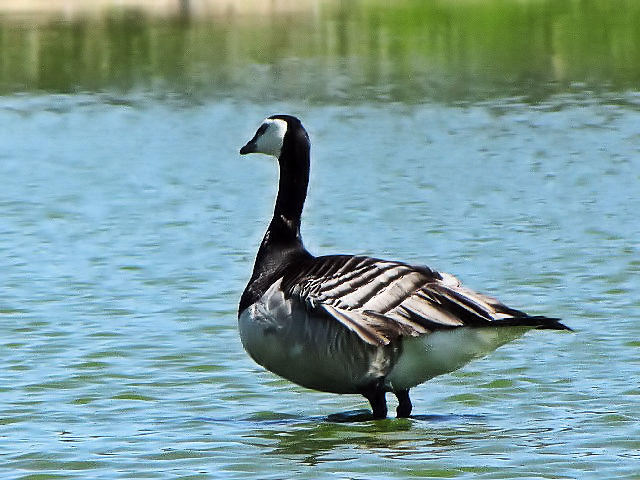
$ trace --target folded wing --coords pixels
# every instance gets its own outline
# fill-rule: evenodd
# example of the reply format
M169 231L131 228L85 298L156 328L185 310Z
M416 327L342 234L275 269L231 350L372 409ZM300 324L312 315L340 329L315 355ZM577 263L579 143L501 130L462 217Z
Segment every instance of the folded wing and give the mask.
M419 336L441 329L448 329L466 326L478 327L487 326L527 326L543 328L568 329L556 319L529 315L508 307L496 299L467 289L452 275L435 271L423 266L416 266L362 256L325 256L312 258L302 266L298 264L294 271L284 273L282 286L287 296L296 298L310 311L321 312L333 318L355 333L364 341L373 345L385 345L400 336Z

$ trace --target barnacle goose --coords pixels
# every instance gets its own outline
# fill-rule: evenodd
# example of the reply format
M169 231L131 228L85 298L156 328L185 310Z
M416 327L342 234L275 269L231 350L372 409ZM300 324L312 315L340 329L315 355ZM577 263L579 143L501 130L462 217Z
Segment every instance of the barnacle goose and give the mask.
M310 165L310 143L308 135L298 118L288 115L274 115L264 120L252 139L240 149L240 154L261 153L277 157L280 171L279 186L273 217L259 248L252 275L241 297L239 308L239 330L243 347L256 362L272 372L304 387L321 391L345 394L361 394L370 402L374 419L387 416L386 392L393 392L398 400L397 417L409 417L412 410L409 389L436 376L456 370L475 358L481 357L532 329L571 330L555 318L532 316L506 306L498 300L466 288L453 276L426 267L362 256L342 255L314 256L305 249L300 234L301 213L307 193Z

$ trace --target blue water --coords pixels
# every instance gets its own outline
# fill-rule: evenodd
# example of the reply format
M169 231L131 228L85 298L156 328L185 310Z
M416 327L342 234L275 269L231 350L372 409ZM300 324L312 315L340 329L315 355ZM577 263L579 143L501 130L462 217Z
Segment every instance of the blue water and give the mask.
M197 104L178 98L154 98L136 94L18 95L0 99L0 270L4 275L0 306L0 478L183 478L268 479L291 478L640 478L640 220L640 101L630 92L620 102L591 95L558 96L533 106L507 98L461 106L438 104L319 105L278 102L259 104L210 99ZM278 174L272 159L239 157L238 151L266 115L281 111L300 115L311 134L313 160L310 193L303 220L303 235L308 248L317 254L360 253L425 264L458 275L467 285L532 313L561 317L576 333L534 332L451 375L438 378L412 391L415 419L358 422L357 410L368 407L363 398L310 392L261 370L243 351L236 332L236 308L273 205Z

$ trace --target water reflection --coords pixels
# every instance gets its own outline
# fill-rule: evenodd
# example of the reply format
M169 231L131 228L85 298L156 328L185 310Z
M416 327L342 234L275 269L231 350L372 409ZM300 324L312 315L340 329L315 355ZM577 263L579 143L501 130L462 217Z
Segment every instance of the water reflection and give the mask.
M225 429L231 426L242 431L242 443L257 448L262 452L280 458L295 458L299 462L311 466L332 461L361 460L362 454L374 454L377 461L385 458L404 459L431 458L440 454L458 450L486 438L511 437L508 433L501 434L497 427L491 427L491 432L486 425L487 417L482 415L464 414L432 415L419 415L406 419L391 418L372 421L369 410L356 410L324 417L312 417L270 412L259 412L246 419L216 418L198 418L199 422L218 424Z
M432 458L444 452L447 454L478 442L497 432L489 432L486 425L477 418L468 418L464 415L449 415L441 417L435 416L425 419L391 419L354 423L340 423L321 421L314 419L294 424L290 423L279 428L273 424L265 425L256 424L253 431L247 438L247 442L261 448L265 453L284 458L296 458L299 462L308 465L337 461L357 460L363 462L362 455L371 454L375 456L374 461L389 459L423 459Z
M487 2L405 1L389 5L378 2L320 2L318 8L268 15L239 15L233 10L207 17L180 15L163 19L140 10L108 10L102 15L80 17L68 23L54 18L0 17L0 93L35 91L59 92L140 90L167 93L176 92L198 99L200 95L247 98L258 101L297 100L320 102L372 100L418 102L429 100L460 101L520 95L532 103L557 92L596 89L600 91L637 89L640 74L640 3L632 1L617 2L614 8L608 0L512 2L495 0Z

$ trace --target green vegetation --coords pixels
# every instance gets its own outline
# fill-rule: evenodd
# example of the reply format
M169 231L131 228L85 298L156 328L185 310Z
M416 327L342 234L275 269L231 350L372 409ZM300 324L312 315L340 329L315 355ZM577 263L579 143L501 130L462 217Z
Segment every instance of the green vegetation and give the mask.
M408 0L391 3L372 0L361 2L325 2L319 10L266 16L233 15L193 18L164 19L137 11L112 11L99 18L87 18L66 22L50 18L34 20L0 17L0 94L23 92L131 91L135 90L226 97L240 95L257 100L298 99L321 102L371 100L415 101L434 100L478 100L500 96L518 96L533 102L555 93L587 90L616 91L637 90L640 80L640 2L629 0L434 1Z

